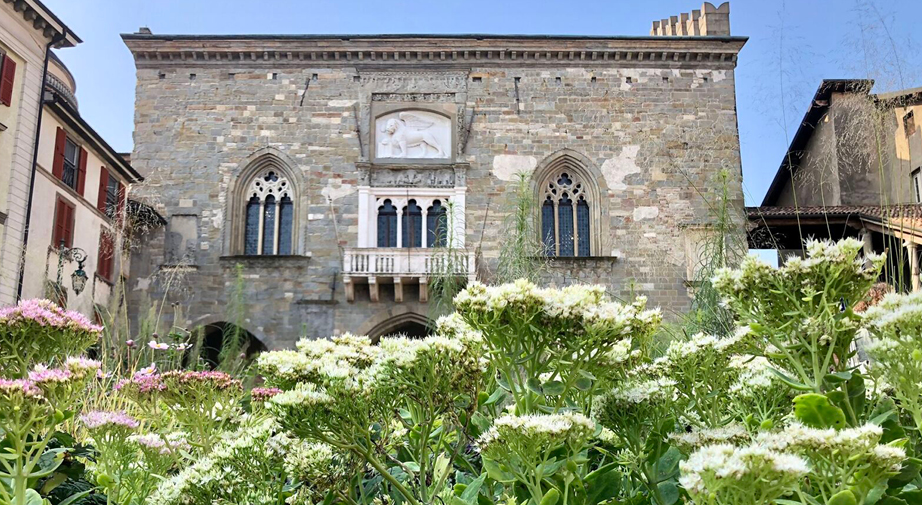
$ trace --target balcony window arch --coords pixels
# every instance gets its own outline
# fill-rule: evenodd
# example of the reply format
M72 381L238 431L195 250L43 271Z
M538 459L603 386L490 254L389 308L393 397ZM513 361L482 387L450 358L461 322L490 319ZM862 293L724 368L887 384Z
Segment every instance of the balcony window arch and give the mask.
M295 173L285 161L288 157L272 148L263 148L242 163L240 174L231 181L226 215L229 231L225 245L232 254L255 256L300 255L298 223L307 219L300 216L300 210L305 208L301 203L300 185Z
M397 230L398 216L397 209L393 204L391 200L387 198L378 209L377 222L377 243L378 247L397 247Z
M601 212L600 189L588 167L588 161L583 157L573 152L561 152L546 161L536 172L536 198L540 206L538 214L540 239L548 256L559 257L585 257L598 255L601 248L600 218Z

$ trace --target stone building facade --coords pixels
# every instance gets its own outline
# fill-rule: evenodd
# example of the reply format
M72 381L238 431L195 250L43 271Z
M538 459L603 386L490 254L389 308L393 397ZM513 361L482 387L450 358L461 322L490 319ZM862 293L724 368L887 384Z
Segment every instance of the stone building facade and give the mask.
M168 300L184 307L179 325L217 327L227 322L226 307L237 296L246 301L245 329L270 348L290 346L301 335L317 338L348 331L376 336L397 331L414 332L431 314L428 282L433 272L448 268L462 278L490 281L507 234L504 225L519 175L524 173L535 201L534 219L551 256L546 282L558 285L580 282L605 284L616 297L642 293L672 314L689 307L688 283L696 241L710 222L708 199L716 196L721 171L729 172L729 195L743 211L733 68L746 38L729 35L729 6L704 5L702 11L654 23L653 35L640 37L466 36L199 36L153 35L149 30L123 35L137 65L136 130L132 164L147 180L131 193L157 208L169 221L136 249L129 289L137 313L147 300ZM445 249L458 252L446 268Z

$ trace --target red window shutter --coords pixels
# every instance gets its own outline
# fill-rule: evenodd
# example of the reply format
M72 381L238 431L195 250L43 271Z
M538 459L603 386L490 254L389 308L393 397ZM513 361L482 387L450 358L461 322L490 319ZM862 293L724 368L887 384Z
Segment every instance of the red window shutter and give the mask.
M64 221L66 217L65 205L62 199L58 197L55 208L53 233L52 242L52 246L56 248L60 247L61 241L64 237L65 231Z
M78 167L77 182L77 191L79 195L84 196L85 192L86 167L87 163L87 151L81 147L79 153Z
M3 105L10 106L14 87L14 81L16 69L16 62L7 56L3 56L2 70L0 70L0 101Z
M112 236L104 229L103 229L100 236L100 244L97 266L97 273L106 280L112 280L112 275L114 263L114 246Z
M107 194L109 174L107 169L101 166L98 190L97 205L97 209L101 212L106 213L106 208Z
M127 195L125 186L121 183L118 184L118 216L124 216L125 207Z
M66 232L65 241L65 245L69 248L73 246L73 240L75 220L75 208L69 204L65 202L65 207L67 210Z
M66 133L62 128L58 127L57 129L53 161L52 173L56 178L61 179L63 178L64 161L66 138Z

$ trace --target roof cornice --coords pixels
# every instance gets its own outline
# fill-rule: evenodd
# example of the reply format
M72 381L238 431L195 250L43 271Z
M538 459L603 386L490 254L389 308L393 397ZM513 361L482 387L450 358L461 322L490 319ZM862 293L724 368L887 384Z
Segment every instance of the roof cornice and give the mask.
M60 39L55 46L59 48L64 47L73 47L83 41L51 11L39 0L2 0L6 3L10 4L15 11L20 13L25 21L31 22L34 29L40 31L47 39L53 39L57 37Z
M329 67L356 67L389 69L428 67L457 68L500 66L602 66L659 67L664 65L699 68L734 68L737 57L747 38L726 36L672 37L655 36L649 37L546 36L542 35L157 35L138 33L121 35L134 56L138 67L229 65L260 66L311 65Z

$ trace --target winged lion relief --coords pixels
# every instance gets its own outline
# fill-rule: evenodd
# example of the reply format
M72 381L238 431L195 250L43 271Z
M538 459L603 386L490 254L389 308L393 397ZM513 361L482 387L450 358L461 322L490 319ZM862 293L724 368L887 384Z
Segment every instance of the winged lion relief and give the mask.
M423 158L450 158L451 130L451 121L446 117L427 111L402 111L381 116L376 120L378 130L376 152L378 158L416 159Z

